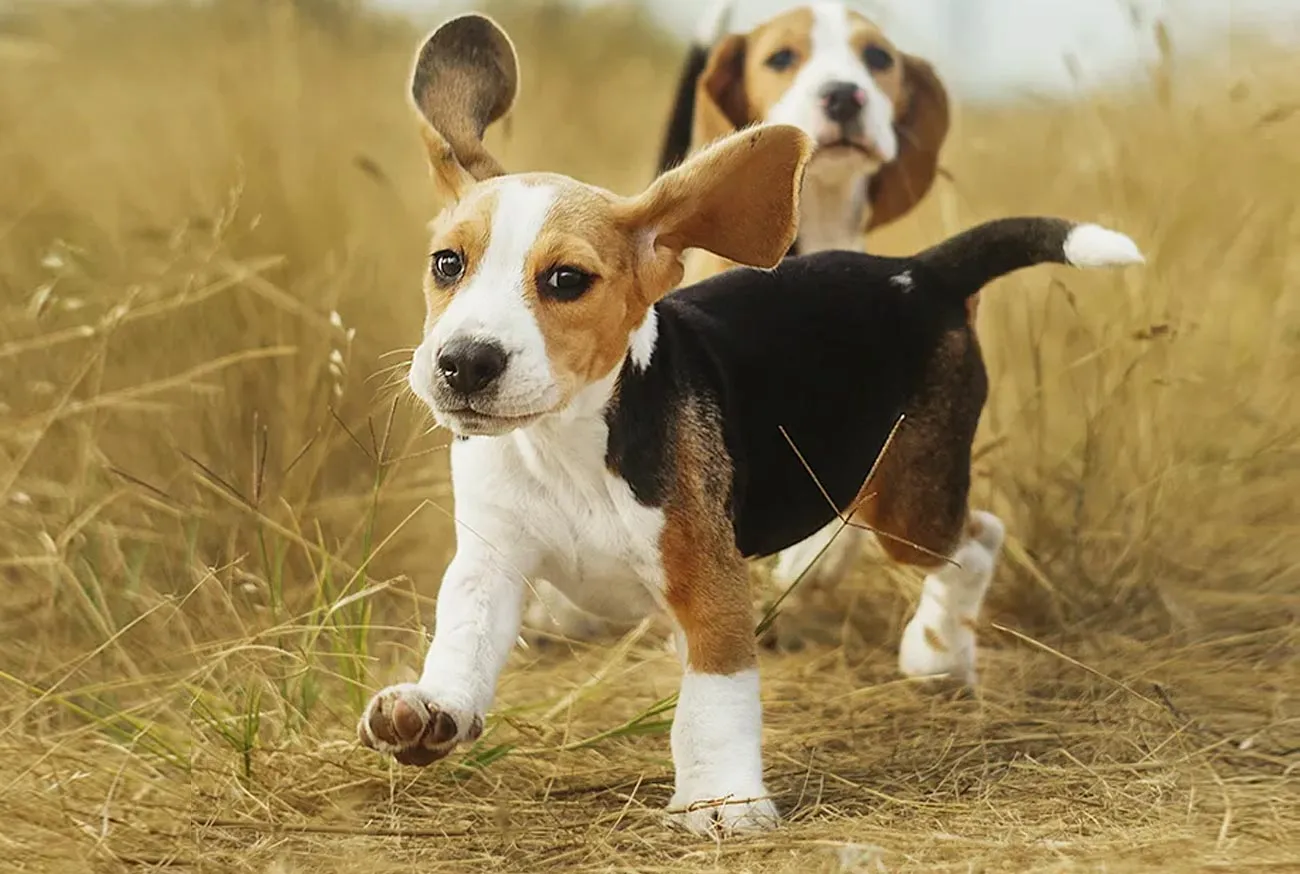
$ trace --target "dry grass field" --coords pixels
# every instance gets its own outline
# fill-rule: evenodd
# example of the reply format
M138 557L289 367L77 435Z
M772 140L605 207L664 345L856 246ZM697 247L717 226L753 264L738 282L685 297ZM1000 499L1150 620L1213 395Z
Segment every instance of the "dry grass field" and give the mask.
M945 158L947 173L918 213L875 240L879 251L909 251L983 218L1031 211L1101 221L1132 234L1150 256L1147 268L1095 275L1045 267L1003 280L985 294L979 318L993 385L979 446L976 499L1008 520L1010 543L983 627L983 688L974 699L936 698L893 673L897 636L920 587L915 577L868 564L798 617L818 639L799 652L764 655L768 780L789 820L777 833L716 844L666 830L657 818L672 782L663 698L676 690L677 663L646 630L604 648L573 644L517 651L482 741L427 772L400 769L355 745L354 720L373 689L416 674L440 574L452 549L445 444L403 387L404 361L420 332L423 225L434 210L403 89L418 31L326 2L95 3L68 13L34 1L0 23L0 860L11 871L418 872L484 871L1011 872L1300 870L1300 149L1300 58L1243 45L1238 69L1170 62L1137 87L1080 104L961 111ZM575 13L502 1L494 7L519 44L525 80L520 105L491 141L509 169L558 169L629 194L648 180L682 48L627 11Z

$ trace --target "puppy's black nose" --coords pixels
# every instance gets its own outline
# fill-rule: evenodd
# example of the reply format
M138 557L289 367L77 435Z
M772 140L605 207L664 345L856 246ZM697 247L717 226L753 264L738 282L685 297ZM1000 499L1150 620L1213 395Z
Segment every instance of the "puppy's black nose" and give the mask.
M866 100L866 92L856 84L845 82L831 82L821 92L825 114L833 122L844 124L854 120L864 107Z
M506 368L507 356L504 350L494 342L474 339L457 339L447 344L437 356L437 366L448 386L459 394L468 395L481 391L498 378Z

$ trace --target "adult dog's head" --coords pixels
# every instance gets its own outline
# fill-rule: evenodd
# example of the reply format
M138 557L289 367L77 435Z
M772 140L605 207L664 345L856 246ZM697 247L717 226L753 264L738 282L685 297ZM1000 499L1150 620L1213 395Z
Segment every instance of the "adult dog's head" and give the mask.
M834 248L861 248L864 232L895 220L912 209L931 187L937 170L939 152L950 125L946 91L928 62L899 51L873 22L839 2L819 2L791 9L742 34L729 34L714 43L697 81L691 142L697 147L738 128L758 122L786 123L799 127L818 144L805 179L799 239L800 251Z

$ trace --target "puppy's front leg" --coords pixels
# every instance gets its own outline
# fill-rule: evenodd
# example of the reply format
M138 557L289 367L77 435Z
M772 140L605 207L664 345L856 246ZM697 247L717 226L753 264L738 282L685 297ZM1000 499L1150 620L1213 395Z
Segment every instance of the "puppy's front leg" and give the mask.
M710 549L709 540L681 530L670 518L662 539L667 600L679 628L678 650L683 659L684 673L670 739L676 773L675 792L668 808L677 822L695 833L746 831L775 827L780 816L763 783L760 688L746 566L731 542Z
M494 696L496 683L520 630L524 582L519 570L507 568L503 560L475 543L470 549L461 548L446 571L437 601L435 631L419 681L397 685L383 689L371 700L359 722L358 735L364 745L390 755L403 764L425 766L448 755L460 741L475 741L483 731L484 718Z

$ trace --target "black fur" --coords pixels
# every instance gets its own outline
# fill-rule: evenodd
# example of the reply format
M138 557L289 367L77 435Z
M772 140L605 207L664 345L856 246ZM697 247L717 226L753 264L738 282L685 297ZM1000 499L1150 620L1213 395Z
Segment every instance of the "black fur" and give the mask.
M926 371L946 333L968 329L964 301L997 276L1040 262L1066 263L1062 246L1072 224L1056 219L1017 218L986 223L911 258L886 258L842 250L789 258L773 270L734 269L676 291L657 304L658 334L653 356L644 370L626 362L609 411L608 465L630 484L639 501L662 506L674 481L674 416L689 401L719 410L723 424L717 451L729 456L733 473L731 505L738 549L747 557L774 554L814 533L851 505L900 414L922 401ZM834 508L824 498L809 469L829 494Z
M680 164L688 154L691 144L697 83L706 66L711 47L693 44L688 54L679 77L677 89L658 163L658 172L662 173Z

